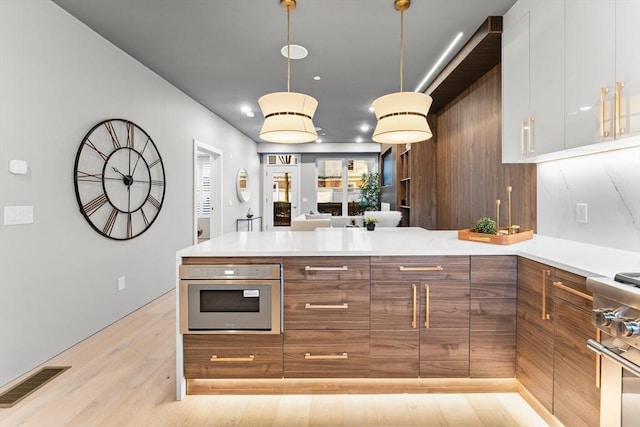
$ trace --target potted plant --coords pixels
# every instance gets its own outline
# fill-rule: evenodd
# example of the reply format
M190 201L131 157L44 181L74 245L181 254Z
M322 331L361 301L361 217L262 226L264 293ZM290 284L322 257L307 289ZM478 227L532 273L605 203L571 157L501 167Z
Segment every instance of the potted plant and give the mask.
M365 225L367 230L372 231L375 229L375 226L377 222L377 218L371 217L366 217L365 220Z
M380 210L380 198L381 190L379 173L375 172L366 173L366 172L361 175L360 197L359 204L363 209L365 211L375 211Z
M483 217L476 222L475 227L473 231L477 233L488 234L493 234L493 235L497 234L497 225L495 221L487 217Z

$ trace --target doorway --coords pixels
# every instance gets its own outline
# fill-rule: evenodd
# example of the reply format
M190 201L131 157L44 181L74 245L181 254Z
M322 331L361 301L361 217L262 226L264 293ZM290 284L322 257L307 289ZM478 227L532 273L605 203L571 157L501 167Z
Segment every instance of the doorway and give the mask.
M265 225L265 230L276 230L290 227L292 219L298 216L299 181L299 169L298 165L279 165L277 166L267 166L266 170L265 189L265 205L264 209Z
M222 151L202 142L193 139L193 148L193 244L222 235Z

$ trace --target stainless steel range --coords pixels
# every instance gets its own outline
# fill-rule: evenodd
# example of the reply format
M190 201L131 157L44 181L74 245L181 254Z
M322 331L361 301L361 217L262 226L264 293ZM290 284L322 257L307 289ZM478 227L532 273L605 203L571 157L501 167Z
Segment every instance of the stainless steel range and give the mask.
M593 294L593 323L601 332L601 342L589 339L587 343L589 348L602 356L601 371L601 427L640 427L640 273L622 273L613 278L587 278L587 287Z

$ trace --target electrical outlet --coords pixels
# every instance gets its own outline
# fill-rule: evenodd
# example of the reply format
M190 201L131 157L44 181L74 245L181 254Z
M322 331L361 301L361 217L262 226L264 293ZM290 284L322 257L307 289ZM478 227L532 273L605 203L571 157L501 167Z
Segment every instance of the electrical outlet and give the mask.
M125 278L124 276L118 278L118 286L117 288L119 292L125 290L126 287Z
M588 221L588 204L584 203L577 203L576 206L576 222L579 223L587 223Z

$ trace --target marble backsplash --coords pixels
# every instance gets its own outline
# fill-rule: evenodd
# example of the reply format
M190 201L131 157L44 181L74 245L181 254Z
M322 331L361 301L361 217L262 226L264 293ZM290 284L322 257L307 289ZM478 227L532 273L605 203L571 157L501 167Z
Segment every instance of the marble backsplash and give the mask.
M537 168L537 216L538 234L605 246L629 251L640 252L640 147L619 150L562 160L540 163ZM577 223L577 204L587 204L587 223Z

